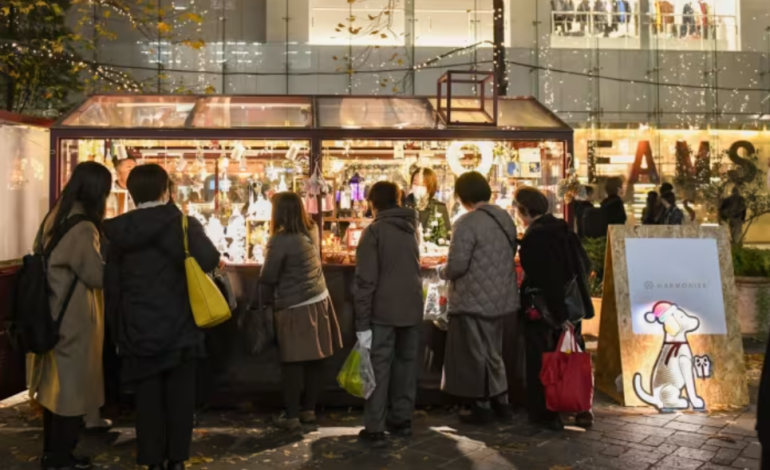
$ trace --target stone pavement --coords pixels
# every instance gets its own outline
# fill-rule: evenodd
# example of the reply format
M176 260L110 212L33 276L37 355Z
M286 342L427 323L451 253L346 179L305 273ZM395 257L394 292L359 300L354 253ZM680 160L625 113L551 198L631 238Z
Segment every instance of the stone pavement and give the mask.
M460 424L452 412L445 409L419 410L415 416L415 435L412 439L394 440L387 449L373 451L356 440L361 421L360 410L328 410L320 416L320 427L303 435L289 435L268 427L269 414L250 411L219 411L205 413L195 434L189 468L196 470L308 470L313 469L348 470L427 469L466 470L541 470L600 469L636 470L658 469L699 470L759 469L760 448L754 433L754 404L744 411L704 414L681 413L661 415L646 409L620 408L601 395L595 399L596 423L590 431L570 427L560 434L528 425L522 417L514 425L481 427ZM42 445L41 420L25 401L0 403L0 470L36 470ZM96 468L134 470L135 439L130 416L124 416L109 433L84 436L80 445L82 453L93 456ZM754 402L762 359L761 355L747 355L748 379Z
M202 470L347 469L399 469L495 470L514 469L529 470L608 469L631 470L661 469L698 470L759 469L760 448L753 431L754 417L751 411L713 414L657 414L600 403L596 408L597 419L593 430L585 431L571 427L561 433L545 431L521 422L512 425L483 427L462 425L449 410L418 411L415 421L415 436L409 440L394 440L387 449L374 452L356 440L361 412L327 412L322 418L318 430L295 436L273 430L267 425L268 415L233 411L207 413L196 431L190 468ZM0 470L31 470L39 468L37 459L42 443L41 423L27 403L0 409ZM97 469L134 469L134 431L128 418L119 422L111 432L84 436L80 445L82 452L93 456Z

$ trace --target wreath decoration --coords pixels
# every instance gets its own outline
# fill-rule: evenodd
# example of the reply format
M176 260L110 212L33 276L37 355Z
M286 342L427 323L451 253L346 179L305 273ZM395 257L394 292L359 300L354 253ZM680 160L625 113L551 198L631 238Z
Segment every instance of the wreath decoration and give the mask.
M485 176L489 173L494 162L494 144L491 142L478 142L454 141L448 147L446 151L446 158L448 166L457 177L469 171L475 171L480 173ZM462 148L468 146L475 146L479 151L481 155L481 160L478 166L474 170L465 169L460 162L464 155Z

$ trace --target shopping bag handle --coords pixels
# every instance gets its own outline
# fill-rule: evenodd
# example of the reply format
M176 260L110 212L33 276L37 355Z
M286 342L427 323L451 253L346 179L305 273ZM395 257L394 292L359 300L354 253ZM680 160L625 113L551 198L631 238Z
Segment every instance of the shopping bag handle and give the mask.
M560 338L557 346L556 351L565 352L578 352L578 347L574 331L574 326L570 323L568 328L562 334ZM567 351L562 351L562 349L565 339L569 335L569 340L567 344L570 349Z

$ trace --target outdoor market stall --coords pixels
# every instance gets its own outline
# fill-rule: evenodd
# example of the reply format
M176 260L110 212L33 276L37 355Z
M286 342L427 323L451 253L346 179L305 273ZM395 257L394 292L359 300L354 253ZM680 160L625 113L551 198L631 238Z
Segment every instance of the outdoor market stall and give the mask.
M332 379L355 341L352 285L355 267L355 247L360 230L368 223L366 200L367 189L378 180L392 180L407 189L411 172L418 167L431 167L440 179L436 197L455 214L461 212L453 197L454 179L464 171L475 168L487 175L494 191L494 202L510 210L513 191L521 184L538 186L550 196L556 214L564 214L555 188L564 175L567 157L572 151L572 130L533 98L498 98L493 93L491 97L437 98L373 96L93 96L59 121L52 131L51 200L59 194L73 168L79 161L96 160L112 168L115 162L132 156L139 163L158 163L166 168L175 184L174 201L188 214L198 218L228 263L227 271L239 300L236 320L247 304L249 293L256 283L264 253L271 210L270 196L277 191L297 191L323 233L322 257L327 284L341 324L346 348L330 360L328 389L336 388ZM247 395L256 391L278 390L280 374L275 350L258 357L248 356L235 320L210 332L210 345L218 368L217 390ZM439 389L442 353L434 336L443 334L435 325L425 322L425 365L420 387L425 390ZM423 244L423 261L426 269L446 260L446 238ZM423 235L430 237L431 227L422 227Z

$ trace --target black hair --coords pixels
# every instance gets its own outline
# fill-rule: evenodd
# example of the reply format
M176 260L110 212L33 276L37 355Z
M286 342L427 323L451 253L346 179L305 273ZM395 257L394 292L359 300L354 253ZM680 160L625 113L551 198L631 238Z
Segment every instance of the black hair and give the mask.
M661 198L667 202L672 205L675 205L676 199L676 197L673 191L669 191L662 194L661 193Z
M663 183L660 187L660 194L662 195L669 192L673 192L674 186L670 183Z
M619 177L611 177L606 180L605 185L605 190L608 196L618 196L621 188L622 188L622 179Z
M71 213L76 202L80 203L83 208L85 217L99 229L106 213L106 200L112 190L112 177L110 172L106 167L99 163L89 161L80 163L75 167L71 176L53 207L46 216L43 223L43 232L47 224L48 218L55 212L55 218L50 225L50 234L43 234L49 239L55 238L56 232L62 227L63 223Z
M547 213L549 208L549 203L547 197L540 191L534 187L522 186L515 191L514 199L520 211L531 217L535 217L543 215Z
M592 186L586 185L584 187L587 198L588 197L592 196L594 192L594 188Z
M148 202L158 201L169 188L170 179L167 172L162 166L155 164L148 164L144 165L138 166L129 174L126 184L129 192L136 205Z
M469 205L476 204L482 202L489 202L492 195L492 190L486 178L479 172L472 171L464 173L458 177L455 183L455 196L459 198L462 203Z
M387 181L381 181L374 184L369 191L368 200L377 211L382 211L399 207L401 200L401 190L395 183Z

